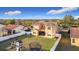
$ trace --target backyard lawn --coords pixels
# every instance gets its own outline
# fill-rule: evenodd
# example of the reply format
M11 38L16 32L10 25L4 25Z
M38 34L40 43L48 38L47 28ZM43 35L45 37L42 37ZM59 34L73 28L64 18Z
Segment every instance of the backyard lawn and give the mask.
M22 40L23 44L23 45L27 50L29 48L29 44L32 42L36 42L40 44L42 46L42 50L45 51L50 51L50 50L54 44L55 42L54 38L50 39L50 38L39 37L29 36L24 35L16 38L15 38L2 42L0 42L0 50L3 51L8 50L6 48L8 47L10 42L15 41L17 39Z
M46 51L50 51L50 50L54 44L55 42L54 38L51 39L51 38L37 37L31 36L28 37L22 40L23 42L24 47L29 48L29 44L32 42L37 42L42 46L42 50Z

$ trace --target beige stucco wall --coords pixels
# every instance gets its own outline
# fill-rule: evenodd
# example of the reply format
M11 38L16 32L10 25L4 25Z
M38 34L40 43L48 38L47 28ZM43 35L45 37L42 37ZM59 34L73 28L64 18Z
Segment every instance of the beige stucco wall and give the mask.
M71 44L71 45L78 46L79 46L79 38L71 38ZM74 44L72 40L75 39L75 43Z
M55 37L56 31L56 29L54 28L48 29L47 26L45 30L46 34L45 36L51 38ZM47 35L50 34L50 36Z
M36 30L32 30L32 35L38 36L38 31Z
M51 38L55 37L56 33L57 35L57 30L59 33L58 29L58 26L54 27L50 26L52 28L50 29L49 30L47 25L45 25L45 30L44 28L45 33L45 37ZM32 34L36 36L39 36L39 29L38 31L39 27L38 25L33 25L33 27ZM36 29L37 27L37 31ZM49 35L48 36L48 34L49 34Z
M7 32L0 32L0 36L2 37L3 35L7 35Z

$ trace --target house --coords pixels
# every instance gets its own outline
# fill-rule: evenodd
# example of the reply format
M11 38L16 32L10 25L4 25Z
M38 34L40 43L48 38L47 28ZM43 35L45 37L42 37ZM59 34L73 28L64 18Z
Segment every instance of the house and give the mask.
M5 25L0 24L0 37L10 35L20 32L20 30L22 30L27 29L27 28L21 25L17 25L13 24Z
M75 46L79 46L79 27L74 27L76 26L70 28L70 33L71 45Z
M6 25L5 28L7 31L9 36L10 35L15 33L15 29L17 26L18 25L8 24L10 25Z
M24 28L24 26L23 25L19 25L15 28L18 30L23 30Z
M28 26L18 25L15 29L18 33L20 31L18 30L30 31L30 28Z
M8 35L7 34L7 30L3 29L1 30L0 28L0 37Z
M22 25L16 25L18 26L14 29L16 32L21 32L19 31L24 29L24 26Z
M0 29L6 26L1 24L0 25Z
M4 29L5 25L0 24L0 37L7 35L7 31Z
M32 34L35 36L40 36L52 38L56 36L55 35L59 32L59 28L56 22L47 22L43 21L39 21L33 24Z

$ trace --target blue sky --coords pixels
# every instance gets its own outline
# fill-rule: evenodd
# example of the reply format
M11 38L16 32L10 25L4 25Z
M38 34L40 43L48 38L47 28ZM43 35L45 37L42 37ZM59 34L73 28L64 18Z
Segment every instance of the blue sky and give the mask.
M0 19L56 19L60 18L61 19L66 15L71 15L75 18L78 18L79 16L79 8L77 7L0 7Z

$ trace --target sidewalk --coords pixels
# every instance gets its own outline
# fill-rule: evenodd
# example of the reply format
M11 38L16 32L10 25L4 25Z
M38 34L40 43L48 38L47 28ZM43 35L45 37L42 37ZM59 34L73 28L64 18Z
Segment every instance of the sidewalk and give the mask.
M55 51L56 48L61 38L61 34L58 34L55 36L59 38L57 40L51 49L49 50L51 51Z
M27 32L23 31L20 31L20 33L15 34L7 36L1 37L0 38L0 42L3 41L7 40L11 38L17 37L25 34Z

